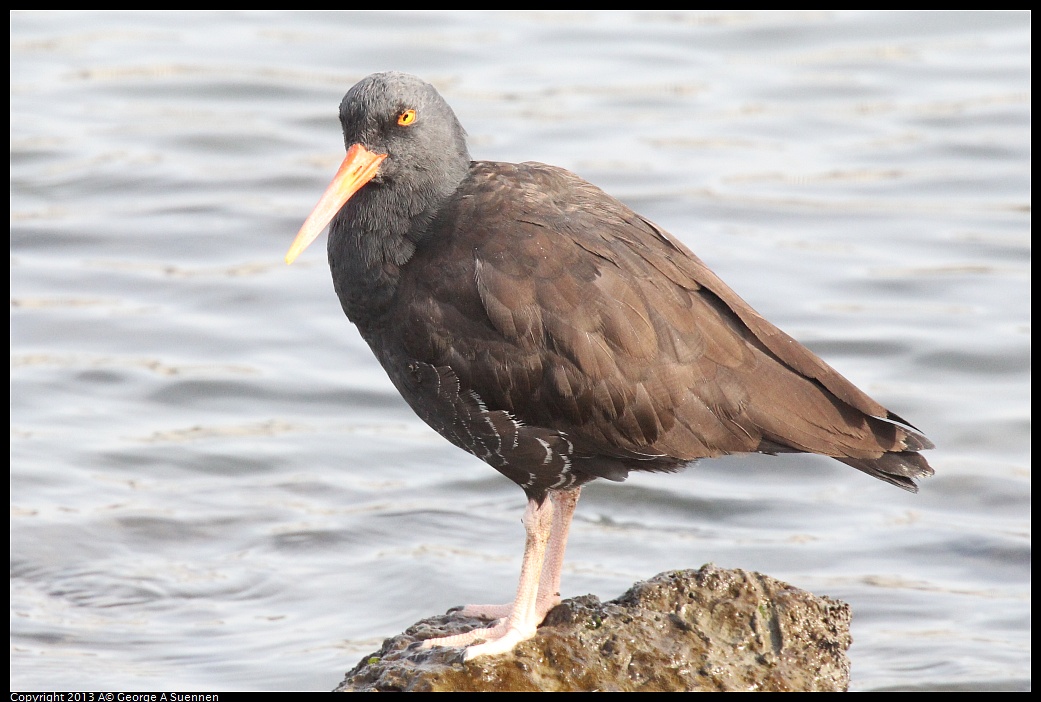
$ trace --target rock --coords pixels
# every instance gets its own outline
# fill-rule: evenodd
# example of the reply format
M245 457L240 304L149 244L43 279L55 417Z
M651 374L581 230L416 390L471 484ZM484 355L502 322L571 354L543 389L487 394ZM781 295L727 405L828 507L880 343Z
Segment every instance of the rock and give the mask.
M511 653L463 662L461 649L437 648L426 650L408 646L423 639L458 633L486 624L480 619L450 614L423 620L391 639L351 670L336 691L846 691L849 682L850 608L846 603L813 595L761 574L706 565L699 570L670 571L638 584L617 599L603 604L592 594L567 600L550 611L535 637L518 645Z

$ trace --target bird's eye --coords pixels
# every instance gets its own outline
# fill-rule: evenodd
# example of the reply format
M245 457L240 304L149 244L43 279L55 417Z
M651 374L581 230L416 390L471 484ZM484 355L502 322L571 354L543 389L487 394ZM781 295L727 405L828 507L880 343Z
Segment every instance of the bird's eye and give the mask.
M402 126L408 126L415 122L416 116L416 111L413 109L406 109L399 114L397 121L398 124Z

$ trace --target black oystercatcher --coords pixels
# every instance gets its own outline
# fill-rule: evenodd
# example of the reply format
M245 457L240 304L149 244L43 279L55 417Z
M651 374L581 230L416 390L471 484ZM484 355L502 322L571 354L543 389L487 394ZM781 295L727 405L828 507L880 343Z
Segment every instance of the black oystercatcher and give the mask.
M803 346L760 316L676 239L607 194L566 170L538 163L471 162L464 131L450 107L430 84L408 74L390 72L371 75L350 88L339 108L348 153L335 178L303 226L285 258L290 264L331 221L328 255L335 288L347 317L356 325L400 393L417 414L446 439L490 464L523 489L529 501L523 520L527 536L518 592L510 605L464 607L464 612L498 621L466 634L427 641L426 645L467 646L466 658L503 652L529 637L558 599L560 572L570 521L583 484L598 477L621 482L633 470L671 472L696 459L738 453L806 452L825 455L907 490L934 471L918 452L933 446L917 429L865 394Z

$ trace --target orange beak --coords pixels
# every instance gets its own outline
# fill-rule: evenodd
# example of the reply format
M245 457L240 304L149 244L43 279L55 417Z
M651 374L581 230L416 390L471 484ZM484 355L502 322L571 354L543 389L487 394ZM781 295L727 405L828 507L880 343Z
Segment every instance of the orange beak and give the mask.
M301 227L285 257L286 264L290 264L310 245L332 220L347 201L362 187L376 175L380 164L388 155L370 152L360 144L354 144L348 151L334 178Z

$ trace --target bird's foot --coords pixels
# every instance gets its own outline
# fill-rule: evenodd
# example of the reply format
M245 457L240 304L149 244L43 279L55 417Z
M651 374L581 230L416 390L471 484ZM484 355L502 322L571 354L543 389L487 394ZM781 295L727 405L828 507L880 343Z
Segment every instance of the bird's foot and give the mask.
M464 661L473 659L479 656L499 654L509 652L518 644L536 636L536 626L526 627L503 625L504 632L495 638L487 639L484 643L470 646L464 651Z
M469 646L476 641L487 641L493 639L497 634L500 627L505 631L505 625L498 623L496 625L485 627L480 627L464 633L453 635L428 639L421 642L420 647L426 649L437 647L465 647Z
M449 611L457 612L465 616L476 617L489 620L493 620L502 619L508 616L513 610L513 602L499 605L465 605Z
M501 620L493 626L478 628L458 635L428 639L422 642L421 647L426 649L438 646L445 647L466 648L463 654L463 660L471 660L479 656L500 654L510 651L519 643L535 636L537 625L526 626L519 624L511 624L506 620Z
M493 605L488 604L482 605L470 604L450 609L449 612L489 620L506 619L513 611L516 604L512 603ZM535 605L535 617L539 623L543 620L548 612L561 602L559 594L555 592L551 594L540 593Z
M514 603L499 605L467 605L449 610L463 615L493 620L490 626L477 628L465 633L450 636L428 639L422 642L421 647L425 649L437 646L448 647L467 647L464 653L464 660L469 660L482 655L493 655L509 651L517 644L534 636L538 627L548 612L560 602L560 596L554 595L537 599L534 615L530 618L514 616Z

